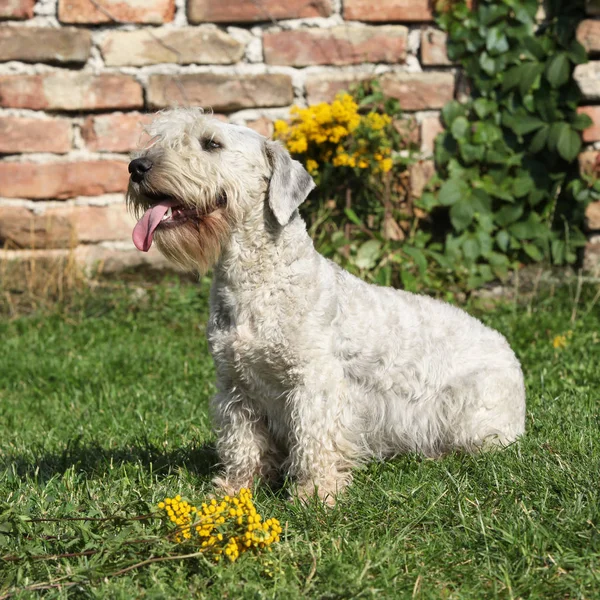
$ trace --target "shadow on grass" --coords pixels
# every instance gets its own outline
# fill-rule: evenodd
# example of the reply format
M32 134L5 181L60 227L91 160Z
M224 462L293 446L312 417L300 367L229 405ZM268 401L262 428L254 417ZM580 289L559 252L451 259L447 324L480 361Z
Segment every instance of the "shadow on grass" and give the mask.
M207 478L218 470L218 458L214 445L207 443L197 445L193 443L187 446L171 449L143 440L137 441L120 448L106 448L97 442L82 442L80 437L68 441L65 449L58 452L48 452L41 448L38 453L34 447L26 454L6 455L0 459L0 471L5 469L20 477L31 476L45 481L74 467L76 471L91 475L100 476L113 469L127 464L140 465L160 477L165 477L181 468L185 468L192 474L199 477Z

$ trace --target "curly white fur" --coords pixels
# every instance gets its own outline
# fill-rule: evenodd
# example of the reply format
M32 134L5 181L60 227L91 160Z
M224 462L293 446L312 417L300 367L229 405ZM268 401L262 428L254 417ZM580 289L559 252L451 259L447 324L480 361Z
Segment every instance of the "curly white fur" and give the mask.
M520 364L503 336L457 308L431 298L366 284L317 253L296 209L313 186L305 170L280 147L249 130L204 117L197 111L178 110L160 114L152 130L155 144L141 155L156 152L167 158L154 186L198 206L208 203L226 189L231 226L214 267L208 338L217 369L218 392L211 404L218 437L218 450L224 469L216 483L231 491L251 484L254 477L271 477L282 472L296 478L301 495L317 493L330 501L351 479L351 469L364 461L412 451L435 457L456 449L472 451L491 445L507 445L524 432L525 392ZM203 152L196 138L207 133L220 139L224 147L217 153ZM135 206L141 191L132 185L129 198ZM194 267L194 261L183 257L182 262ZM158 242L168 234L157 232ZM195 235L205 235L201 225Z

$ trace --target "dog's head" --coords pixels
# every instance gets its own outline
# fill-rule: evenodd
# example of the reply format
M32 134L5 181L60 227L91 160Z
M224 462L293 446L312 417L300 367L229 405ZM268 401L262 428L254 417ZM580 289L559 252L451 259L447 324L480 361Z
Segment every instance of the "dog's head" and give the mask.
M200 109L178 109L160 113L149 127L150 142L129 164L130 179L126 201L139 219L133 233L133 241L138 249L147 251L154 241L165 256L185 268L206 272L217 260L229 242L232 233L250 220L270 219L274 227L285 227L314 185L312 178L297 161L292 160L286 150L279 144L268 140L248 128L224 123L206 115Z

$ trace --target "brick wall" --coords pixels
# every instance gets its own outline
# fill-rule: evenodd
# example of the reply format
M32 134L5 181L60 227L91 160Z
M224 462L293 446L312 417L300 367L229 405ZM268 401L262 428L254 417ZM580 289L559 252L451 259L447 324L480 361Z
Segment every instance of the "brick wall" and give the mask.
M128 154L139 145L148 112L174 105L199 105L211 108L224 119L250 126L270 136L272 119L286 117L291 104L331 100L337 91L359 80L377 75L385 92L398 98L415 128L425 158L431 154L434 137L440 129L439 109L457 94L457 73L445 54L445 35L434 27L429 0L141 0L0 0L0 245L5 245L0 257L59 256L74 247L77 258L89 265L101 260L106 271L148 262L161 267L165 263L155 251L144 255L133 248L130 235L134 222L125 210L123 196L127 183ZM426 160L415 167L412 177L413 190L419 192L431 171L431 163ZM584 81L594 88L594 75L581 74L582 86L590 100L589 113L597 115L591 101L600 101L600 90L587 92ZM585 133L590 144L600 140L600 125ZM582 29L582 38L594 40L596 21L590 21L589 30ZM597 208L589 212L592 227Z
M579 107L580 112L589 115L594 122L593 126L583 132L583 138L586 148L579 158L580 167L583 172L596 176L600 176L600 0L587 0L586 7L589 18L581 22L578 28L577 37L580 42L586 49L590 58L589 62L576 68L575 77L584 96L583 105ZM588 206L586 213L586 225L589 237L585 252L584 266L590 271L600 274L600 202L596 202Z

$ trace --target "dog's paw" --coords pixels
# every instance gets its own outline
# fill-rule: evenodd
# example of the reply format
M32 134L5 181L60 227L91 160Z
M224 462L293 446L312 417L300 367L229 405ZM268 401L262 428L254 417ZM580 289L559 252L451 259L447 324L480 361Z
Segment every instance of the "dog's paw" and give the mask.
M343 481L335 482L315 482L311 481L296 485L295 496L302 502L306 504L313 502L315 499L327 506L331 507L335 506L338 496L346 485Z

